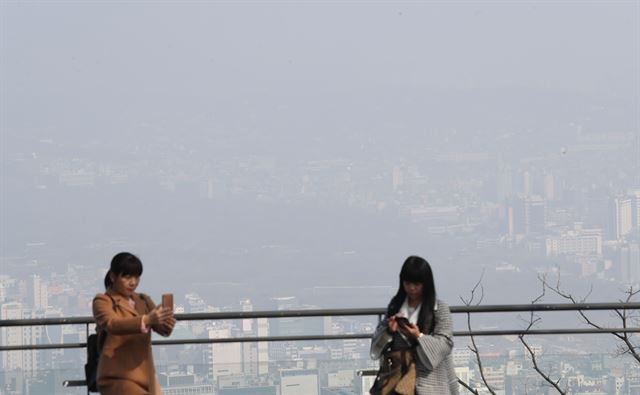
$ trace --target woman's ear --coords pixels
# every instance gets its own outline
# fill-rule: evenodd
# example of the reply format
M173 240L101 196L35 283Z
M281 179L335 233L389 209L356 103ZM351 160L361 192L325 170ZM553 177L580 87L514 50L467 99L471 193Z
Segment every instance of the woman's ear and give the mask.
M114 273L110 272L108 273L110 274L108 274L112 284L114 284L117 277Z

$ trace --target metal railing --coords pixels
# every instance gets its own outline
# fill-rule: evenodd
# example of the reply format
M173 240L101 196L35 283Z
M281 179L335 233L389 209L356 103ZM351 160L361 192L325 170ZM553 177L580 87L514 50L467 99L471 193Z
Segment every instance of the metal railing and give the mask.
M359 308L353 309L280 310L276 311L234 312L175 314L176 321L208 321L273 318L344 317L367 316L377 316L380 321L387 310L383 308ZM450 306L451 314L516 313L575 311L603 311L640 310L640 303L620 303L532 304L479 305L469 306ZM259 342L337 340L371 338L372 333L355 333L357 334L281 336L235 337L210 339L206 338L155 340L154 345L172 345ZM453 333L455 337L520 335L596 334L623 333L640 333L640 328L601 327L575 328L527 329L460 330ZM88 337L91 325L96 323L92 316L79 317L5 320L0 320L0 328L35 326L66 325L85 325L87 337ZM50 344L0 345L0 352L31 350L86 348L86 342ZM63 382L63 386L70 387L87 385L84 380L68 380ZM364 371L359 374L370 375L376 371Z
M212 321L269 318L280 318L378 316L379 321L385 313L385 308L356 308L350 309L279 310L269 311L202 313L175 314L176 321ZM640 303L621 303L522 304L459 306L450 306L451 314L510 313L526 312L587 311L640 310ZM357 334L281 336L238 337L210 339L199 338L174 340L154 340L153 345L209 344L214 343L257 342L300 341L358 339L370 338L372 333L355 333ZM482 336L527 335L590 334L625 333L640 333L640 328L603 327L599 328L588 328L516 329L472 330L453 331L455 337ZM92 316L78 317L0 320L0 328L13 327L63 325L85 325L88 337L90 326L96 322ZM0 351L38 350L53 349L86 348L86 341L77 343L5 345L0 346Z

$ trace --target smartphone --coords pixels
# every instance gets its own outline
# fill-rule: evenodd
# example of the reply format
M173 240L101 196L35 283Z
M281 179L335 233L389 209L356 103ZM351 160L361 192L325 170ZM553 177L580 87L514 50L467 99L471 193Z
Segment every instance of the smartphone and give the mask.
M167 293L162 295L162 307L166 308L173 312L174 308L173 307L173 294L171 293Z
M403 327L409 326L410 324L409 320L406 317L398 316L395 319L395 320L398 324L399 325Z

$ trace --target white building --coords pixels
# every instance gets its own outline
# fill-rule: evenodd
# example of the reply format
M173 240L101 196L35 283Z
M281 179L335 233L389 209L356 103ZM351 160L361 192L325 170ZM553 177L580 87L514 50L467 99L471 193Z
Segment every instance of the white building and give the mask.
M559 235L546 237L545 242L547 256L568 255L602 255L602 231L599 229L583 229L580 223L576 223L573 230L568 230Z
M24 327L6 327L2 328L0 337L4 346L19 346L29 344L36 344L42 333L42 327L34 326L28 326ZM35 350L25 350L23 351L10 351L1 353L2 357L2 370L13 370L34 371L39 369L38 352ZM24 308L23 304L16 302L2 304L0 307L0 318L3 320L24 319L33 318L30 310Z
M265 342L259 342L257 346L258 358L258 374L263 375L268 373L269 365L269 343ZM257 318L257 333L258 337L264 337L268 336L269 329L268 322L267 318Z
M614 223L615 237L619 240L623 238L631 232L634 224L633 211L632 199L627 197L620 197L615 199L614 200Z
M626 284L636 284L640 283L640 244L636 241L623 245L620 249L620 280Z
M212 376L215 379L220 376L231 375L238 375L242 373L243 367L243 354L242 343L236 342L234 343L214 343L210 345L210 360ZM208 328L208 339L222 339L231 337L231 331L229 327L224 327L220 328Z
M32 303L32 308L35 310L46 309L48 306L48 287L46 283L42 281L39 275L32 275L29 279L29 296Z
M313 369L284 369L280 371L280 395L319 395L318 371Z

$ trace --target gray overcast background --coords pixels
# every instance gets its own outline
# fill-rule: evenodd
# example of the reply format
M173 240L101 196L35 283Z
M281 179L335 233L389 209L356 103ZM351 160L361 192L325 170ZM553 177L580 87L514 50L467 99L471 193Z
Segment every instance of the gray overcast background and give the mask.
M155 294L167 289L180 293L195 290L217 300L310 294L313 286L394 286L401 261L409 254L423 255L433 263L440 293L455 304L486 268L499 261L522 262L523 272L503 274L487 269L485 282L503 286L486 294L489 302L529 301L537 292L535 263L505 252L482 258L468 249L476 243L467 237L429 237L426 227L403 218L392 202L400 200L390 192L393 166L413 166L430 181L437 206L459 198L448 183L458 180L489 182L496 174L496 166L450 165L429 161L439 153L482 152L506 162L558 152L573 143L577 128L587 133L638 133L640 82L640 5L639 1L559 2L54 2L2 2L1 120L2 177L0 249L4 272L18 275L62 269L67 264L86 264L96 288L112 254L123 249L140 254L145 264L144 288ZM342 160L346 165L311 195L299 192L315 177L307 162ZM623 152L626 159L600 178L604 187L633 187L633 152ZM371 306L386 303L388 294L334 301L330 292L309 302L330 307L353 304ZM573 157L552 165L554 172L569 174L592 160L610 164L619 154ZM67 187L63 173L76 169L96 175L90 186ZM585 189L601 182L597 174L573 173L569 181L584 178ZM128 175L122 183L100 181L113 173ZM387 204L374 208L352 202L369 199ZM347 177L350 190L330 187ZM170 188L161 180L172 179Z

